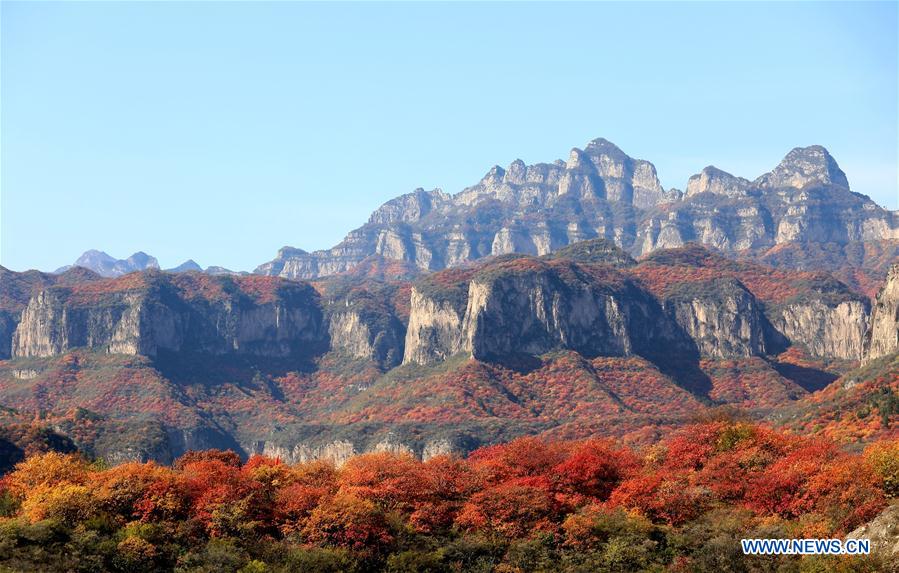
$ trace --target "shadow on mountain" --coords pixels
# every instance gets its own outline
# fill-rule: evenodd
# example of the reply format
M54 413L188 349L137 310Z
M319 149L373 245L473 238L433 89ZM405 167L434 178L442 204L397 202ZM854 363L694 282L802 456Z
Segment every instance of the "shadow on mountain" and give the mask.
M681 355L653 353L644 357L655 365L662 373L670 378L680 387L703 399L710 400L710 393L713 387L711 378L700 368L698 355L687 354Z
M516 353L507 355L489 355L478 359L482 361L502 367L513 371L519 374L526 375L542 367L544 362L538 357L530 354L522 353Z
M793 382L809 392L814 392L824 388L839 377L835 374L821 370L789 363L770 361L769 364L782 376Z
M276 387L270 383L270 379L279 377L291 372L311 372L314 368L314 361L305 357L293 357L281 358L238 355L219 355L166 352L161 351L153 362L155 367L165 378L178 385L193 385L216 386L226 384L233 384L258 390L263 386L270 389Z

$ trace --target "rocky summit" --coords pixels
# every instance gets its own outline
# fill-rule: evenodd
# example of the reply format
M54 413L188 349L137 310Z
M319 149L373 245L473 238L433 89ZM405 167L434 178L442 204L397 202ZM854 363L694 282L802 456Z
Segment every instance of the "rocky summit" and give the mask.
M850 190L848 179L829 152L819 145L792 149L774 169L750 181L710 166L688 180L685 191L663 189L652 162L632 158L606 139L594 139L583 149L572 149L566 160L528 165L517 159L507 167L493 166L479 182L454 194L418 189L387 202L373 213L365 225L349 233L342 242L329 250L310 252L290 247L282 248L275 259L258 267L256 273L306 279L347 271L372 254L404 261L426 272L454 267L480 258L511 253L543 255L585 239L604 238L635 257L696 241L733 256L762 261L774 266L808 270L818 268L834 272L851 285L873 295L891 260L899 254L899 215Z

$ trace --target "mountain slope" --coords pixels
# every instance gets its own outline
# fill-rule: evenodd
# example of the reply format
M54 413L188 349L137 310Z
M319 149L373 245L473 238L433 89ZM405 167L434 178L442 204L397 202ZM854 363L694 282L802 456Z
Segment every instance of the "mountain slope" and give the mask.
M339 459L366 449L410 450L419 455L471 448L528 433L579 438L595 434L622 436L633 442L648 442L709 408L734 404L759 417L807 396L859 364L868 316L867 299L826 274L779 270L729 259L695 245L656 252L638 262L608 241L595 238L543 256L503 255L420 276L410 266L377 256L351 270L306 284L277 277L240 277L146 271L107 280L81 268L62 275L11 273L0 285L0 300L8 301L15 332L9 342L12 359L0 361L0 404L43 417L83 446L114 460L155 458L166 461L188 448L229 447L245 455L260 451L294 460L325 456Z

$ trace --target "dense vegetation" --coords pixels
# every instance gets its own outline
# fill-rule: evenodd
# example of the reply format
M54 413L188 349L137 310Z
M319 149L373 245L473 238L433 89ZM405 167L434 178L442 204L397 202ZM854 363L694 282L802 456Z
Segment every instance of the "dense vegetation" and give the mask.
M291 466L258 455L243 463L235 453L214 450L188 453L170 467L133 463L108 468L73 454L42 453L21 462L0 483L0 570L95 571L448 571L884 571L889 565L875 557L832 558L744 557L739 550L740 537L824 537L845 534L875 516L899 491L899 441L878 442L859 455L846 454L830 442L788 435L746 422L708 421L683 428L664 441L638 451L604 440L546 442L532 437L477 450L466 459L442 456L420 462L411 457L388 453L358 455L339 468L321 460Z

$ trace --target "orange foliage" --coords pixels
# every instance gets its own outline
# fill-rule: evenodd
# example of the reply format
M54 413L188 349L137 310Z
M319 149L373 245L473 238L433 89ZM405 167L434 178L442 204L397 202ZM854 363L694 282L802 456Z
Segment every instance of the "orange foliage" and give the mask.
M607 440L551 441L530 437L477 450L466 459L444 455L422 462L408 455L380 452L352 457L342 468L321 460L293 465L256 455L244 464L232 451L189 452L168 469L152 463L130 463L104 470L91 467L80 457L53 453L36 455L17 465L1 484L16 500L19 517L32 521L51 518L72 526L101 515L123 526L137 520L153 523L180 524L197 536L262 539L291 536L308 544L354 550L372 556L385 555L409 532L453 536L452 529L513 539L547 533L562 536L562 543L578 548L596 548L612 530L647 531L653 522L677 527L720 507L730 507L757 520L790 520L795 530L811 536L844 534L875 516L884 506L897 477L896 442L871 446L864 456L847 454L828 441L788 435L754 424L721 420L686 426L640 454ZM153 553L155 548L131 540L120 548L135 564Z
M372 501L363 499L349 493L341 493L319 505L313 510L303 531L305 538L310 542L324 546L337 546L364 552L382 553L393 541L384 514Z

